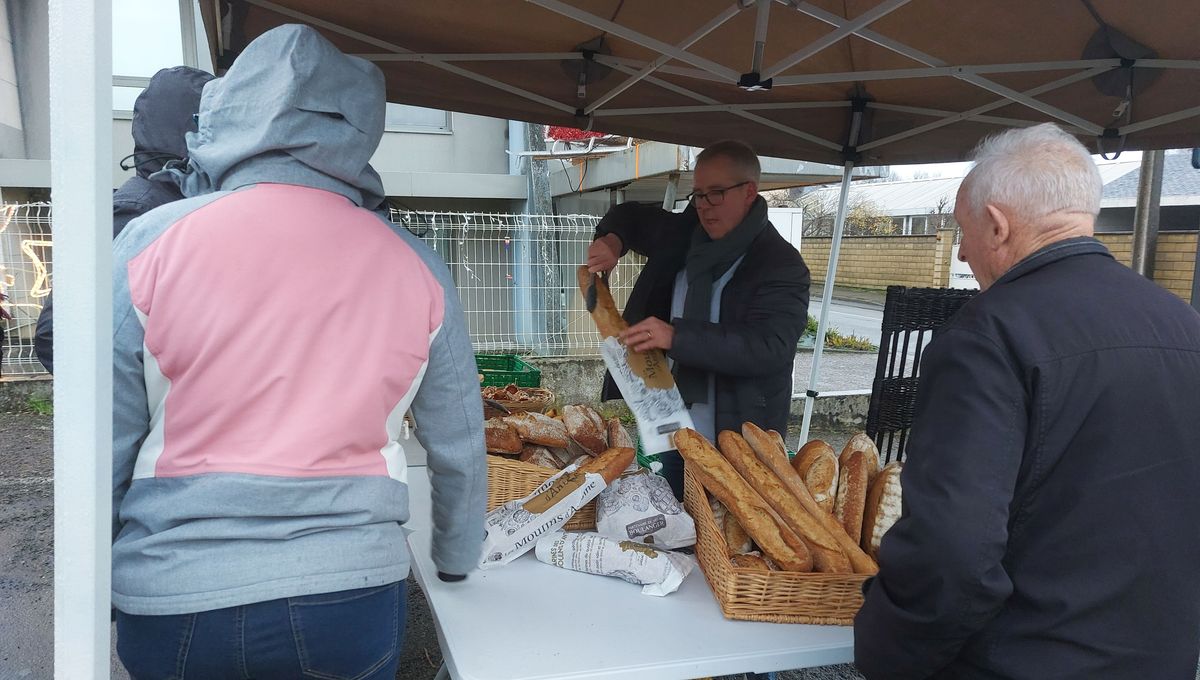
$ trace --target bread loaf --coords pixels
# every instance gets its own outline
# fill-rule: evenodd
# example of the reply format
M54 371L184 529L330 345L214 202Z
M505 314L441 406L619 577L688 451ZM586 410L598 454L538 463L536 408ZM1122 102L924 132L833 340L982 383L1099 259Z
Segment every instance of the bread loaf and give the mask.
M518 412L511 415L504 417L504 421L513 426L520 437L524 442L549 447L566 448L569 442L566 426L563 422L539 413L525 412Z
M591 409L577 405L568 405L563 407L563 419L569 438L579 445L587 453L594 456L600 455L608 448L603 423L598 426L590 413Z
M811 517L819 523L837 544L850 563L854 573L865 574L875 574L878 569L876 564L848 535L839 523L817 503L800 477L787 459L785 450L752 423L744 423L742 429L746 440L760 460L776 474L786 489L792 493Z
M773 471L761 461L742 435L729 431L722 431L718 437L719 449L738 472L768 503L778 514L789 528L806 543L812 553L815 570L826 573L852 573L852 568L849 560L830 532L823 527L817 518L813 517ZM765 432L748 423L754 430L751 435L761 436L763 446L775 449L777 444ZM785 466L793 475L794 470Z
M762 551L786 571L806 572L812 569L812 556L804 542L782 522L766 502L717 450L712 444L694 430L683 428L672 434L673 441L688 467L706 489L726 506Z
M486 450L489 452L505 454L518 454L522 452L523 444L515 428L501 418L495 418L485 421L485 438Z
M868 452L860 449L853 449L843 453L839 460L839 479L835 507L835 515L851 539L857 544L861 544L863 516L868 488L870 481L872 460Z
M520 461L551 469L558 470L564 467L560 460L546 447L534 444L526 444L523 449L519 458Z
M882 537L900 517L902 506L902 494L900 477L903 464L894 462L881 469L869 489L865 505L862 546L873 558L878 558L878 551Z
M736 518L719 500L711 499L710 505L713 511L715 523L723 538L727 547L727 552L730 556L753 551L753 544L749 536L738 522Z
M833 514L838 478L838 459L832 447L822 440L813 440L804 445L792 461L794 469L798 472L816 502L827 512Z
M584 463L578 470L585 473L594 473L599 474L605 479L606 483L611 483L618 478L634 459L635 455L634 448L609 448L598 456Z
M606 423L608 442L610 447L615 447L636 448L632 438L617 418L610 418Z

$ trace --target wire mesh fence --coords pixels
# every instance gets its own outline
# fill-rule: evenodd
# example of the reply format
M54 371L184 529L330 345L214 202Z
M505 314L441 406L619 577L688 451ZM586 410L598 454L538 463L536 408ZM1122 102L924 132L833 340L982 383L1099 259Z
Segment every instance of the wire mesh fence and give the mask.
M588 215L527 215L523 214L393 211L390 218L424 240L445 260L453 276L477 352L497 352L545 356L577 356L598 355L599 337L576 285L576 268L584 262L599 217ZM619 308L623 307L645 259L629 253L611 274L608 282Z
M4 292L8 298L4 304L12 319L0 319L0 326L4 340L0 345L0 375L7 376L17 375L26 376L39 375L46 372L35 356L33 344L37 319L43 303L51 288L52 257L50 205L45 203L0 205L0 292Z

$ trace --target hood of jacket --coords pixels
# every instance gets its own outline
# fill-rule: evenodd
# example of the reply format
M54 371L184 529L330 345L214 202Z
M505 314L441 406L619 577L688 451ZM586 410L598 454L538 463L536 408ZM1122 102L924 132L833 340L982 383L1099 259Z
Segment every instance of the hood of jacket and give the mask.
M345 55L310 26L285 24L260 35L237 58L225 75L206 84L201 98L197 132L187 134L187 168L171 168L185 196L195 196L260 183L283 183L322 189L341 194L359 206L374 210L385 198L381 179L369 163L383 134L385 110L385 87L382 72L367 60Z
M159 70L135 100L132 122L136 171L138 176L146 178L162 169L168 160L185 158L187 154L185 135L198 129L193 116L198 112L203 87L215 76L203 71L184 66Z

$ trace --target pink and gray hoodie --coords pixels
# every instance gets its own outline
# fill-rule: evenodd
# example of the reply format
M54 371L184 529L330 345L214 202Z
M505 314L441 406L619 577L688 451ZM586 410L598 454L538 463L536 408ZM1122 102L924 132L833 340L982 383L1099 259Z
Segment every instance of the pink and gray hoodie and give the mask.
M417 238L370 212L382 203L382 184L368 162L383 134L384 80L373 64L341 53L309 27L276 28L250 44L225 76L204 87L197 132L188 134L189 165L175 177L188 198L159 208L132 222L114 244L114 356L113 603L125 613L148 615L189 613L281 598L387 584L406 578L410 565L402 525L409 518L406 455L399 436L405 412L412 411L433 484L433 560L443 573L466 574L479 560L486 487L481 405L472 348L454 287L444 263Z

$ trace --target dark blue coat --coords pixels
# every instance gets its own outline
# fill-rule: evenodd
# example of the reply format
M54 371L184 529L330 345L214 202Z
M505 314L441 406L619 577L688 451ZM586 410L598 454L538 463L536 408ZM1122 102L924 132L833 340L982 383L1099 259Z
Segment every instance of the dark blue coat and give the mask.
M1083 237L1051 244L1020 263L960 310L923 356L914 424L903 474L903 516L881 542L879 575L866 586L866 601L855 623L856 662L867 678L1193 680L1200 646L1200 318L1185 302L1115 261L1099 241Z
M113 239L117 236L131 220L161 205L183 198L180 188L168 178L149 179L152 174L161 170L167 160L187 158L186 133L198 129L193 117L198 110L203 86L214 76L196 69L180 66L161 70L154 75L145 89L135 101L132 131L134 150L133 160L137 174L126 181L113 193ZM34 351L47 370L53 373L53 316L52 297L48 296L37 322Z

